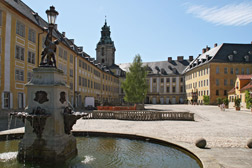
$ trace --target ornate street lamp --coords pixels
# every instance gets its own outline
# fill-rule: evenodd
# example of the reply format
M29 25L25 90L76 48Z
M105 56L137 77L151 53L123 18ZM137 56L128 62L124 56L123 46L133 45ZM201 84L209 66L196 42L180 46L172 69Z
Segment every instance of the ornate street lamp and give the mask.
M57 49L56 45L59 44L59 40L52 41L52 35L55 24L56 18L58 14L58 12L56 11L54 6L50 6L50 9L48 10L46 10L46 12L48 19L49 27L49 31L47 35L46 39L44 43L46 47L44 49L42 52L42 54L40 66L47 67L52 67L52 66L56 68L56 61L55 57L56 47ZM44 62L44 58L46 57L46 62Z

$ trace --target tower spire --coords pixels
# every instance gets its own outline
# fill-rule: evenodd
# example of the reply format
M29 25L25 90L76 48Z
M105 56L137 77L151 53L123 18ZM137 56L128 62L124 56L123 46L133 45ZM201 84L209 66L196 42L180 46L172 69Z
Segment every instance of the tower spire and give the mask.
M107 18L105 14L105 25L107 25L107 20L106 22Z

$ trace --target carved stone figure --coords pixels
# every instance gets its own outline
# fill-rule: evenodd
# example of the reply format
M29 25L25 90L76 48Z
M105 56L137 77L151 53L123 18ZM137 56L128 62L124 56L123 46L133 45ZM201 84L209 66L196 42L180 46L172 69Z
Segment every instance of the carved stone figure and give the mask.
M47 98L47 93L44 91L37 91L35 94L34 102L35 101L36 101L41 104L44 104L42 103L46 102L50 100Z
M44 43L46 47L44 49L42 52L42 54L40 66L52 66L56 68L57 68L56 64L55 53L57 48L56 44L57 45L59 44L59 40L54 40L56 41L52 42L52 36L49 32L46 37L46 39ZM46 56L46 62L45 64L44 60Z

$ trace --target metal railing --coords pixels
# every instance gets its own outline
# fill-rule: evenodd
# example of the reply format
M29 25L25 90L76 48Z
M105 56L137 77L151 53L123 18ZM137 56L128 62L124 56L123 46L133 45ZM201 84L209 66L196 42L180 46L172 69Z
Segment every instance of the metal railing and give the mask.
M83 119L110 119L129 120L144 121L163 120L177 120L194 121L194 113L186 112L170 112L150 111L95 111L93 112L88 114L87 116L83 117Z

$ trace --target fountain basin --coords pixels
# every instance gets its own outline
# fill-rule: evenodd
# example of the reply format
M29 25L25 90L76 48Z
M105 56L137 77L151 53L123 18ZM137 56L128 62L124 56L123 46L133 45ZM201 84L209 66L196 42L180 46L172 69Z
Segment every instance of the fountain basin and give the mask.
M202 164L198 158L194 154L187 150L178 146L165 141L160 140L149 137L138 136L134 135L120 134L105 133L97 132L72 132L77 138L77 143L78 155L74 158L65 162L64 164L57 163L57 165L53 165L53 167L75 167L79 168L86 167L145 167L167 167L194 168L198 168L202 167ZM16 152L17 148L18 140L13 141L12 140L8 141L0 141L0 167L4 167L4 165L14 165L11 167L18 167L19 163L15 159L11 160L5 162L1 161L1 155L5 152ZM34 162L29 164L25 163L27 168L32 167L48 167L45 163L39 164ZM2 135L1 139L5 139ZM13 156L13 153L8 154Z

